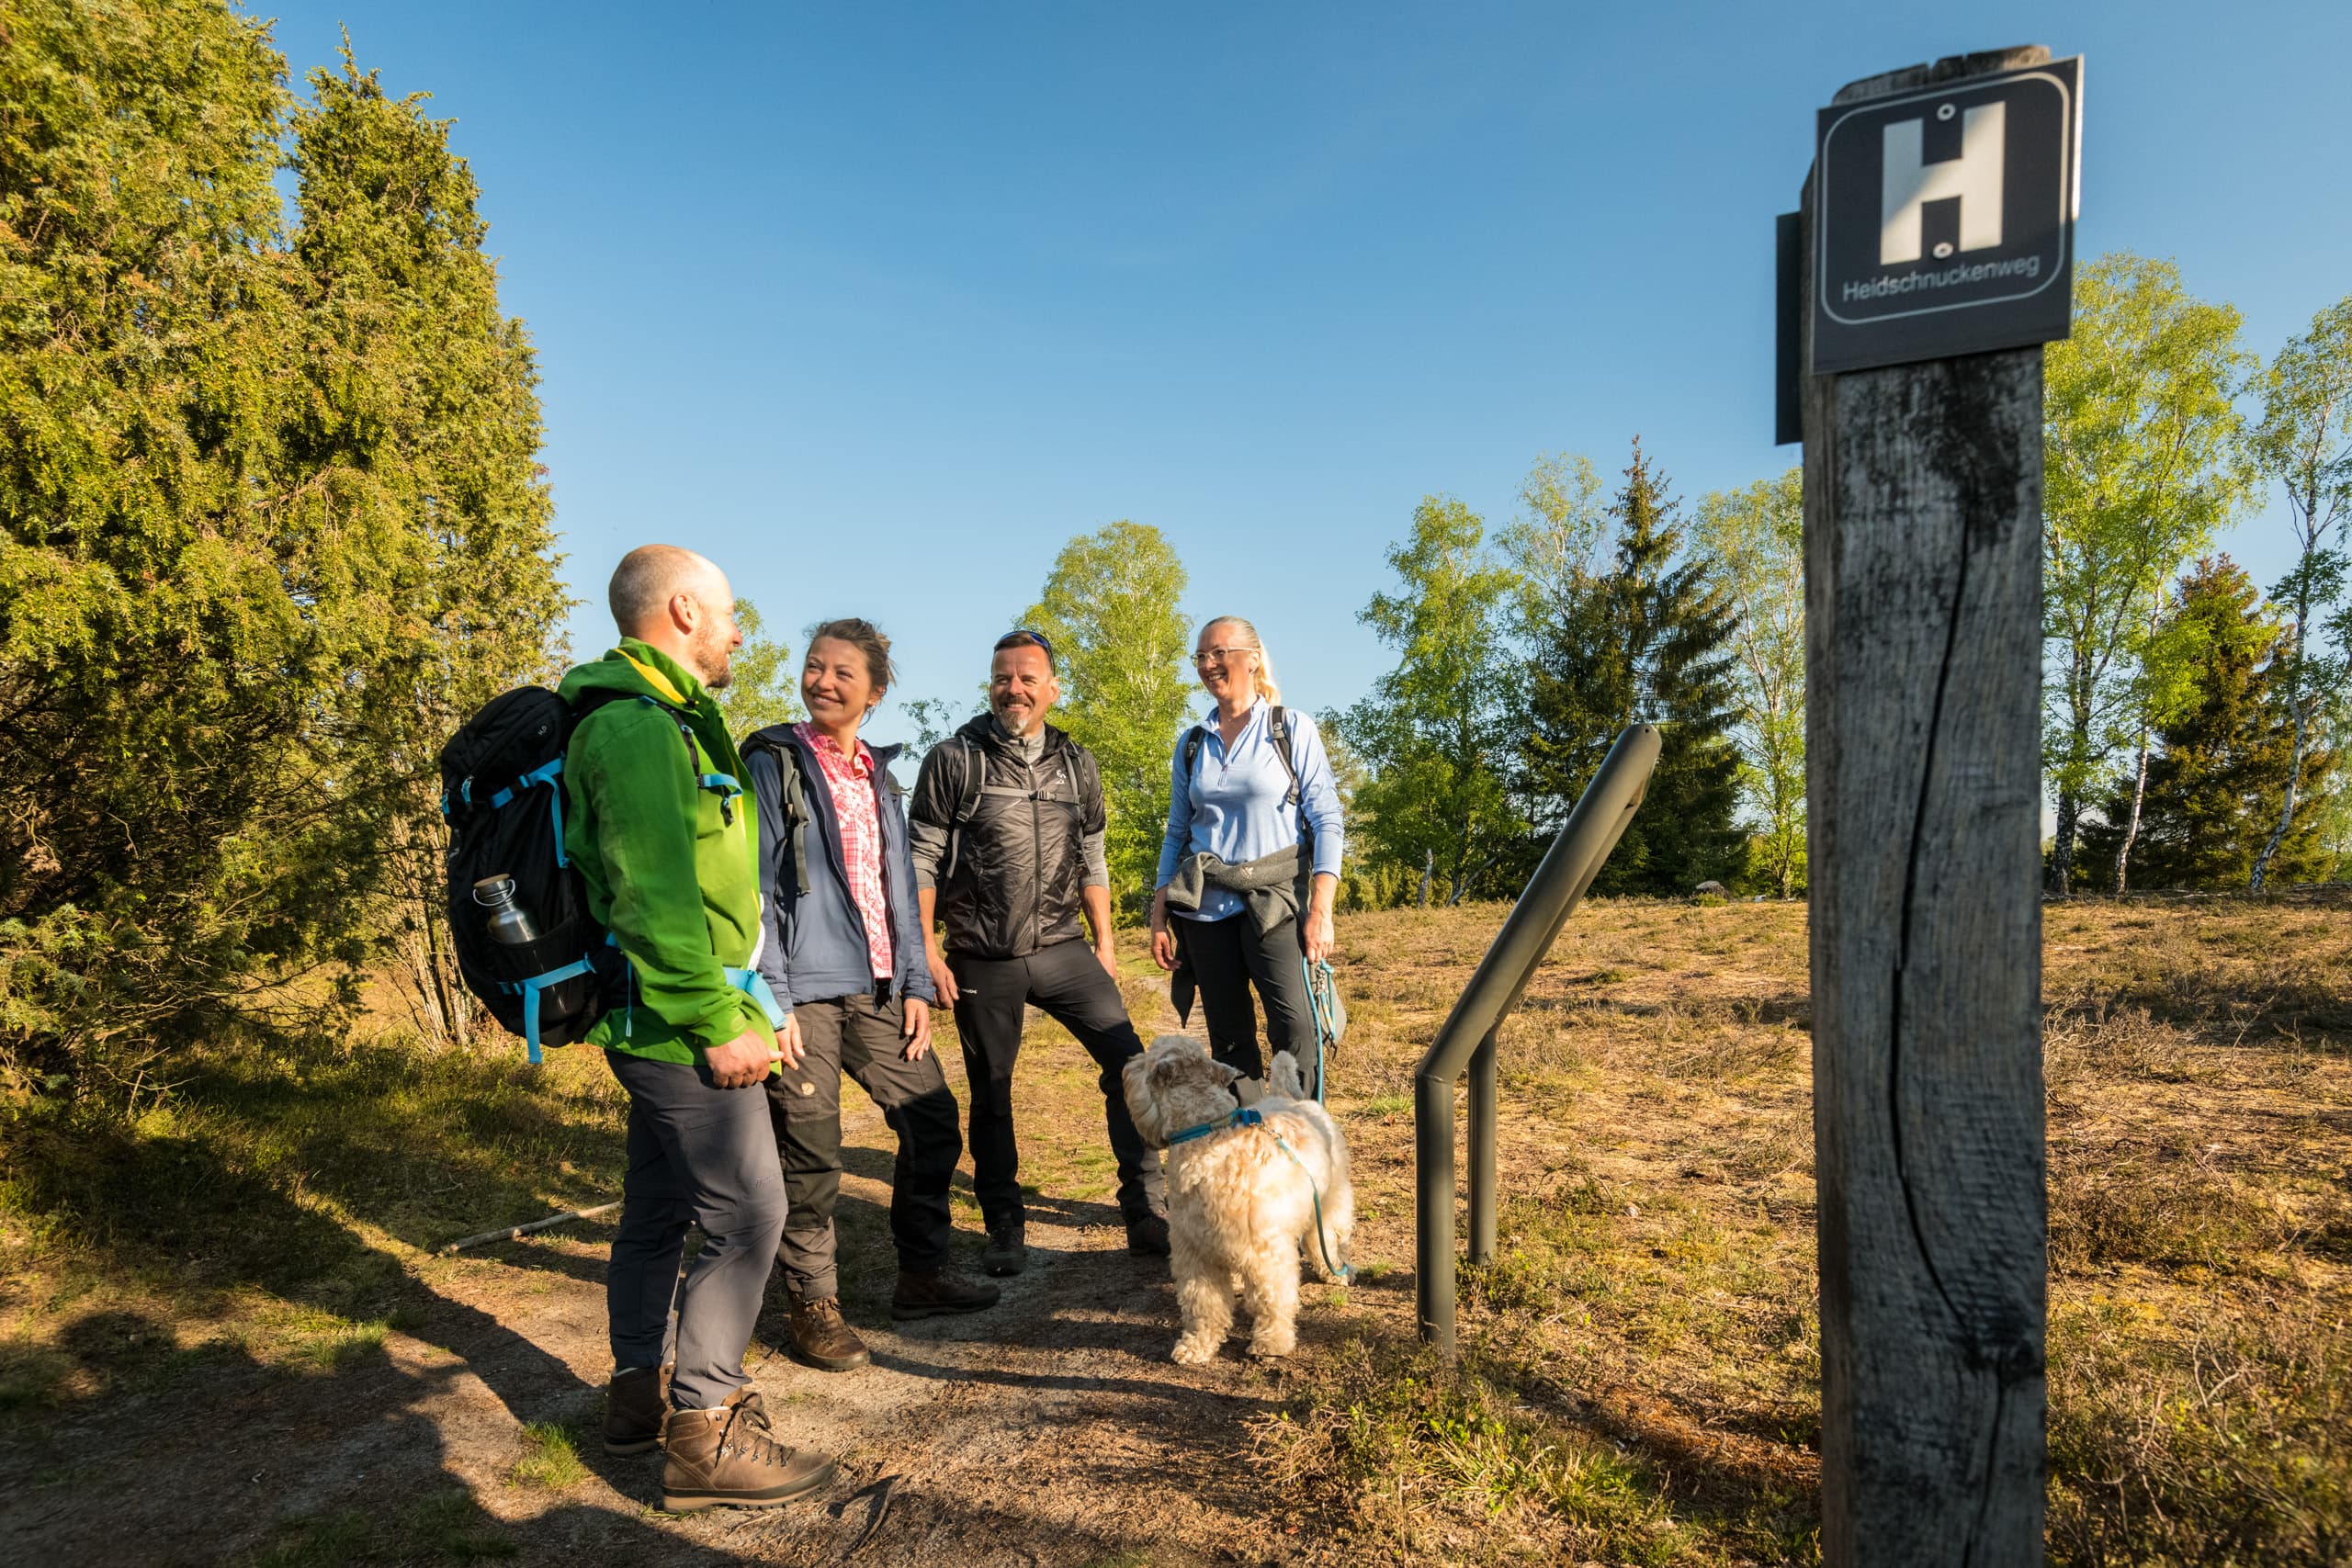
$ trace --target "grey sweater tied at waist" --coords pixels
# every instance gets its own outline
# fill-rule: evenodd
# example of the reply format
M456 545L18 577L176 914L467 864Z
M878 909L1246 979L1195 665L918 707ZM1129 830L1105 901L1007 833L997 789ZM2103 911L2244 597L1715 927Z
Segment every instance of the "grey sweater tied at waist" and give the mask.
M1257 931L1261 934L1299 917L1313 863L1308 851L1303 843L1243 863L1230 863L1207 852L1193 852L1180 862L1165 890L1167 907L1173 911L1198 912L1205 888L1217 887L1240 897Z

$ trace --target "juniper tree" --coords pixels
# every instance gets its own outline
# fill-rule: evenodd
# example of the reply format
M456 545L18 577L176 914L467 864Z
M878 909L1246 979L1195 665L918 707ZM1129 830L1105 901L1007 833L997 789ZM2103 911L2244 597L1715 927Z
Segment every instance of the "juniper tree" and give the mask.
M17 1091L146 1081L148 1061L214 1021L285 998L282 982L318 964L356 964L375 953L407 865L431 863L431 760L451 712L548 660L545 629L560 620L529 353L518 325L499 315L469 178L447 153L444 131L351 69L312 80L318 101L296 110L265 27L208 0L106 6L28 0L0 35L0 1067ZM289 227L275 184L290 134L300 196Z

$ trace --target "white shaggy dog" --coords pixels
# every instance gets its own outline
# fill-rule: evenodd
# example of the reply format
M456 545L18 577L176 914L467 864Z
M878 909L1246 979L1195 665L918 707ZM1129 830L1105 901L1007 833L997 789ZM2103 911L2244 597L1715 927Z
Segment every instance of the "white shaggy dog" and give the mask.
M1346 1145L1333 1119L1306 1094L1297 1061L1286 1052L1274 1056L1271 1092L1237 1122L1236 1070L1214 1061L1201 1041L1166 1034L1124 1068L1125 1097L1146 1141L1164 1148L1172 1268L1183 1331L1172 1352L1179 1363L1200 1364L1215 1359L1233 1324L1235 1290L1254 1324L1250 1348L1259 1356L1283 1356L1294 1350L1302 1252L1319 1278L1333 1278L1330 1266L1345 1269L1354 1214ZM1322 1227L1317 1237L1316 1198L1319 1190Z

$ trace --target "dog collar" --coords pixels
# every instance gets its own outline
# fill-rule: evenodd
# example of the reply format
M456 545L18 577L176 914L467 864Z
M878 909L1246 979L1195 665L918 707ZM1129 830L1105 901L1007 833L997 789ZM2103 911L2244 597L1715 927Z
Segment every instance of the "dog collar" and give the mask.
M1170 1135L1168 1141L1169 1146L1203 1137L1231 1127L1260 1125L1263 1118L1254 1107L1238 1107L1228 1117L1188 1127Z

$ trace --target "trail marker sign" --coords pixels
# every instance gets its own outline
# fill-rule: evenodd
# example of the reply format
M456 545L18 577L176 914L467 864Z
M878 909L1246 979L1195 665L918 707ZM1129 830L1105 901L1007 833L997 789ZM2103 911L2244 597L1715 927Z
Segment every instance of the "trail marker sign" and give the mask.
M2073 227L2077 209L2082 59L2078 57L1833 106L1817 112L1813 374L1819 375L2023 346L2069 335Z

